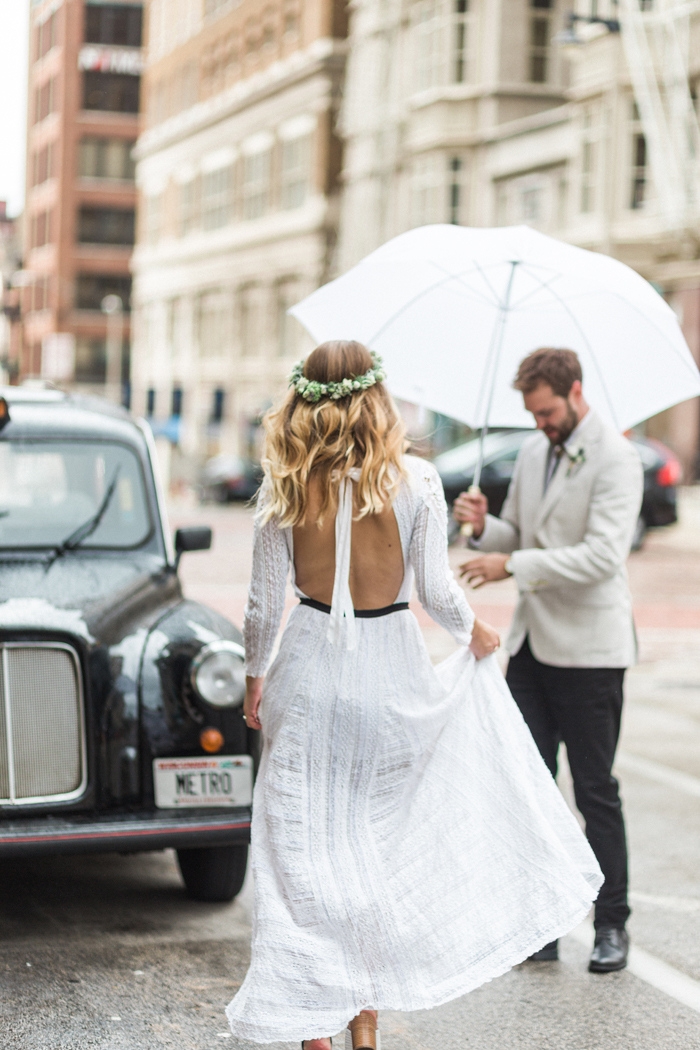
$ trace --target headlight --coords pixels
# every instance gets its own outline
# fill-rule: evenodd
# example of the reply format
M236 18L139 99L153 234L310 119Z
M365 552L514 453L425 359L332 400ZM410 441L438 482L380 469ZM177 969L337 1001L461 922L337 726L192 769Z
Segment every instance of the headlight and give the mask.
M244 647L234 642L223 640L205 645L192 662L190 676L191 683L195 691L204 701L217 708L225 708L242 704L245 693Z

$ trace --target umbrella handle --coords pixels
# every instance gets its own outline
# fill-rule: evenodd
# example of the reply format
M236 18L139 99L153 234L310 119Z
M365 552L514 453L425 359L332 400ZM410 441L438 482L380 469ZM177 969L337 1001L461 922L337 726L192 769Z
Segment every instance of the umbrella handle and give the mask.
M466 522L461 525L460 531L460 535L468 539L472 537L473 533L473 523L469 522ZM479 494L482 492L478 485L470 485L467 492L472 495Z

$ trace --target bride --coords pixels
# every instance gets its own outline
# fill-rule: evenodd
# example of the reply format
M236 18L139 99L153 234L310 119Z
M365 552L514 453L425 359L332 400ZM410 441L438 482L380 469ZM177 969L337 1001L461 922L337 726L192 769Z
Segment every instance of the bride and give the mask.
M286 399L265 418L264 480L257 503L252 578L245 618L247 688L244 711L249 726L263 731L264 748L254 795L252 838L254 915L251 968L226 1013L234 1035L261 1043L302 1040L302 1050L329 1050L331 1035L345 1029L354 1050L376 1050L376 1011L432 1008L488 982L582 921L603 882L597 863L529 735L492 654L500 643L494 628L476 619L448 566L446 537L447 511L440 480L432 464L405 454L406 438L378 359L357 342L329 342L318 347L295 369ZM460 643L455 655L433 668L416 620L408 607L414 583L423 608ZM276 657L268 669L282 615L289 569L298 603L290 614Z

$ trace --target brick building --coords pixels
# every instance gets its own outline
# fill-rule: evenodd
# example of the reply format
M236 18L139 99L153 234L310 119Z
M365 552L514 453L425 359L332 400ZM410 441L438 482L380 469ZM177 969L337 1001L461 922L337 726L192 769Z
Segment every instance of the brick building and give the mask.
M130 336L130 261L134 239L136 197L132 151L138 135L142 46L142 4L128 0L108 4L92 0L32 0L31 11L24 257L21 335L16 351L19 377L39 376L103 393L109 365L115 385L110 394L119 398L118 368L121 356L123 375L127 379ZM109 295L112 312L111 318L104 312L103 301Z
M235 455L253 452L256 419L283 387L292 364L305 349L301 328L285 314L288 307L327 279L336 236L341 146L334 129L345 63L346 12L345 0L149 0L148 11L148 63L145 75L145 128L136 150L141 215L134 259L135 334L132 373L134 408L150 417L176 448L172 475L194 477L205 458L218 453Z

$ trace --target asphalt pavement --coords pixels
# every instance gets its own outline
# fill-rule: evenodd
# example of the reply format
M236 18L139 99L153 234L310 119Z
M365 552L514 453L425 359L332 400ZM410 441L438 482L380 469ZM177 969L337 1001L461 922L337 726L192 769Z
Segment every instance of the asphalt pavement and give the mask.
M618 766L626 809L631 856L632 954L628 971L604 976L587 974L586 965L593 931L586 923L562 942L559 963L525 963L470 995L430 1012L382 1015L383 1050L537 1050L696 1050L700 1042L700 489L685 491L681 524L649 535L644 549L630 558L630 572L640 639L640 663L628 673L626 710ZM185 898L172 851L156 853L4 861L0 866L0 1049L5 1050L151 1050L155 1048L206 1050L219 1046L248 1046L228 1034L223 1010L246 972L250 931L251 883L231 905L202 905ZM180 503L172 509L172 524L211 523L216 531L212 553L185 555L181 572L188 595L215 606L240 623L250 562L251 513L241 506L200 508ZM504 628L515 600L511 582L470 595L477 612ZM425 638L435 659L451 651L451 639L421 614ZM559 781L568 798L571 789L565 767ZM450 556L457 565L465 553L455 550Z

